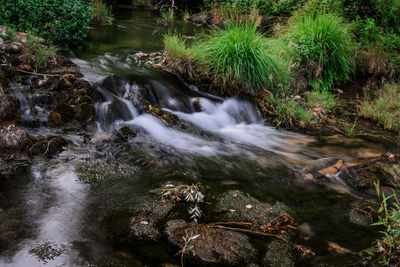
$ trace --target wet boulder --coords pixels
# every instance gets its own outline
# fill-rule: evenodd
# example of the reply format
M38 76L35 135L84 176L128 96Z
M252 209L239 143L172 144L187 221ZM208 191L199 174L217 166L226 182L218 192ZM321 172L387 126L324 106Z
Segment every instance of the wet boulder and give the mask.
M6 95L1 93L1 84L0 86L0 124L10 123L14 123L18 124L20 122L21 118L21 114L18 106L13 100L13 99Z
M31 156L43 156L50 157L57 154L62 151L63 147L67 144L65 140L62 137L58 136L51 136L53 137L48 137L38 141L33 144L29 151Z
M166 232L168 236L168 240L173 244L183 249L185 246L184 238L188 239L191 237L193 238L186 247L185 252L186 261L190 261L194 264L209 264L241 266L254 262L256 254L256 251L250 242L247 236L241 233L213 227L208 225L200 225L192 223L185 223L184 221L176 220L168 221Z
M238 191L231 190L226 192L221 196L214 210L217 214L220 221L231 222L250 222L256 230L262 230L262 227L268 224L273 224L281 215L290 216L290 212L288 207L282 203L277 202L273 205L261 202L246 193Z
M379 164L367 164L363 165L357 166L347 168L338 175L343 180L349 185L355 189L361 191L375 191L375 183L379 182L381 186L386 186L390 187L393 185L394 179L391 175L384 170Z
M289 242L281 240L272 240L266 247L266 252L262 260L263 264L263 266L270 267L290 267L295 266L294 259L291 246Z
M123 210L109 216L106 222L106 228L110 238L113 243L126 247L134 246L138 241L149 240L156 240L160 237L161 233L159 229L163 221L165 222L166 218L170 211L174 208L175 204L171 202L164 202L160 195L145 200L131 210Z
M19 152L23 151L31 145L31 139L27 132L21 127L14 124L9 124L11 125L1 125L0 128L0 150L4 152L11 152L9 153Z
M61 103L56 106L53 111L49 116L48 120L49 126L54 127L62 126L65 123L71 122L74 118L75 116L75 112L74 108L70 105L63 103Z
M95 117L95 109L93 105L84 103L85 104L80 104L75 107L75 119L80 122L83 123L88 123L93 121Z

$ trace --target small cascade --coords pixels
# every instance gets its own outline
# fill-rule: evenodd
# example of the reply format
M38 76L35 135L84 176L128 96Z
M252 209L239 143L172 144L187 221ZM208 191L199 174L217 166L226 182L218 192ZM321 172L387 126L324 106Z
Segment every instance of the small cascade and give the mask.
M16 99L19 104L21 112L21 123L23 127L34 128L39 128L47 126L48 117L51 112L51 108L56 102L56 100L50 93L39 90L33 90L31 86L23 86L16 81L12 80L8 80L9 88L8 86L10 92L8 94ZM28 79L27 85L32 82L30 78L26 78Z
M175 88L169 89L168 84L164 84L150 80L148 85L141 86L121 78L106 78L97 88L104 102L97 104L97 120L99 132L106 132L110 133L124 126L140 127L152 138L156 140L162 145L166 145L182 151L203 155L210 155L253 154L256 149L308 161L308 159L300 155L294 155L301 147L297 144L288 139L303 139L303 135L278 130L265 124L258 117L256 109L250 102L234 98L230 98L221 100L217 98L208 98L185 87L182 91L187 94L176 94ZM146 97L148 102L160 106L166 111L176 115L182 120L189 123L207 134L200 134L190 131L168 127L163 122L153 115L140 113L139 110L143 110L143 103Z

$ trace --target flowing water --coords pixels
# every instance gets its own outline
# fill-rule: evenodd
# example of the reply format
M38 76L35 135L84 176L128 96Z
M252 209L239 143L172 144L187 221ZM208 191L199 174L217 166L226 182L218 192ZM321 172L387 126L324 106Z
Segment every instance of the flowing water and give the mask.
M322 261L340 265L342 255L330 252L328 241L355 252L368 247L376 236L370 228L350 223L348 215L352 204L366 197L348 187L336 177L311 181L304 178L305 174L327 166L341 159L350 162L369 155L379 155L388 149L379 144L339 136L315 137L277 129L264 123L253 105L245 100L236 98L225 99L209 95L186 83L168 72L145 66L133 60L131 54L138 51L149 52L163 50L162 35L168 30L157 22L158 17L151 11L117 11L114 25L91 30L89 40L81 47L69 53L70 58L79 66L86 79L96 84L98 96L96 125L90 126L87 134L63 134L70 144L58 157L36 165L7 181L2 181L0 195L0 218L6 218L12 225L5 226L18 233L10 235L11 249L1 251L0 266L121 266L140 266L140 262L156 266L168 262L179 263L174 251L164 239L156 244L144 244L133 251L113 246L105 233L104 222L114 211L136 206L164 183L176 180L188 183L201 183L206 186L208 193L216 195L228 189L240 189L261 200L270 202L281 201L291 208L298 223L310 225L314 236L306 244L312 247ZM23 112L23 123L33 135L53 134L46 126L46 121L49 111L47 107L53 101L24 93L25 88L19 88L18 98ZM183 123L178 127L169 127L166 122L144 112L143 99L177 116ZM117 133L128 126L137 134L130 138L119 138ZM176 30L187 35L193 34L194 28L179 22Z

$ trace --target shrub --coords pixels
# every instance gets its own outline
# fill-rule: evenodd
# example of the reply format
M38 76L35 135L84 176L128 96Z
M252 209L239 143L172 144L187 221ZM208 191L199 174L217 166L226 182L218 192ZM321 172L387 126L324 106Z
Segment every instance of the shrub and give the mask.
M203 35L193 48L195 53L195 57L202 65L207 67L213 75L215 87L219 88L220 94L235 94L246 93L252 95L256 95L264 89L270 89L275 90L284 83L286 82L287 75L286 62L277 56L271 53L270 49L273 44L268 42L261 34L257 33L257 26L252 22L238 22L227 25L225 29L216 29L207 34Z
M10 26L19 31L31 31L36 34L49 40L57 42L71 41L83 39L90 24L92 12L91 1L87 0L2 0L0 7L0 24Z
M298 53L298 60L301 69L305 70L306 75L312 87L325 87L330 88L335 84L349 79L350 75L354 69L354 44L350 25L344 22L342 18L334 14L307 14L303 15L296 15L289 23L286 37L294 48Z

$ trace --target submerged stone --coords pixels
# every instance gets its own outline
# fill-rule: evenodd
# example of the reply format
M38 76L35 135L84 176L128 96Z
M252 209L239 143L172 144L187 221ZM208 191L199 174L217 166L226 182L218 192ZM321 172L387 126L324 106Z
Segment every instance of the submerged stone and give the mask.
M214 228L208 225L199 225L178 220L168 221L166 231L168 236L168 240L175 245L184 248L185 244L184 238L197 237L189 242L186 247L185 254L186 259L198 263L211 263L221 265L231 265L244 266L254 261L256 255L256 251L250 242L247 236L241 233L218 228Z
M221 196L214 210L219 218L220 221L233 222L251 222L255 227L259 227L271 222L275 221L276 217L282 214L286 214L290 215L289 208L282 203L278 202L273 205L261 202L246 193L238 191L231 190L226 192Z
M151 198L145 200L132 210L127 210L118 212L108 217L106 224L107 231L114 243L125 247L135 245L138 241L147 240L156 240L160 237L161 233L159 229L160 228L159 224L166 219L166 217L170 211L174 208L175 203L162 201L164 200L159 196Z
M269 243L266 247L266 252L264 257L263 258L263 266L270 267L295 267L294 260L290 243L280 240L273 240L273 241Z

